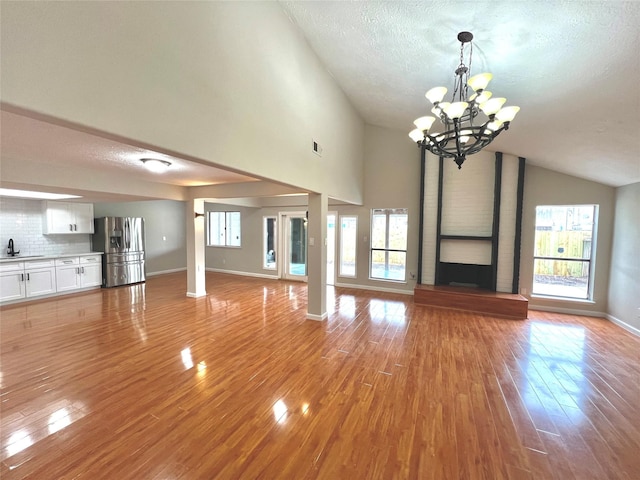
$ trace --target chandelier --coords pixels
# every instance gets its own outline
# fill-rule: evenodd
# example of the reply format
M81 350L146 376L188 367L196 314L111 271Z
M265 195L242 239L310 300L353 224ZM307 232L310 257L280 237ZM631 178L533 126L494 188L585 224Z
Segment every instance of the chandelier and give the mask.
M425 96L433 105L431 112L436 116L423 116L414 121L416 128L409 133L410 138L437 156L453 159L460 169L467 156L477 153L493 141L502 131L507 129L520 108L516 106L502 107L507 99L493 97L491 92L485 89L492 78L492 73L482 73L471 76L472 43L473 35L469 32L460 32L457 37L460 42L460 63L455 72L454 90L450 103L442 101L447 92L447 87L435 87L426 92ZM469 44L468 67L464 62L465 45ZM437 116L441 123L434 127Z

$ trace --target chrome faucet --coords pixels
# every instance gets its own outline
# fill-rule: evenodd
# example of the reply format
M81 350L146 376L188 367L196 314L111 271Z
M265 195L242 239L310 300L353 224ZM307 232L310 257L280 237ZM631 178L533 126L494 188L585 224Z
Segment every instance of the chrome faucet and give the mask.
M8 248L8 252L7 250L8 255L12 256L12 257L20 253L20 251L14 251L14 243L13 239L9 239Z

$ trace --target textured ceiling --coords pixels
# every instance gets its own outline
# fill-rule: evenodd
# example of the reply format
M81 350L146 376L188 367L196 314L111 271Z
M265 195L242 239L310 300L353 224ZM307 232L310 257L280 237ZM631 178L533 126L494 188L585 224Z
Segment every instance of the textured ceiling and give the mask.
M469 30L475 35L472 72L491 71L494 75L489 90L522 108L508 132L504 132L489 148L525 157L528 163L615 186L640 182L640 37L640 3L555 1L517 2L314 1L281 2L282 6L366 122L408 133L415 118L429 113L430 106L423 93L433 86L453 87L453 72L459 61L458 31ZM25 161L91 168L97 173L124 173L131 178L180 186L242 182L254 179L204 164L170 156L127 143L3 110L0 128L3 164L10 165ZM143 170L138 158L151 156L167 159L173 163L171 171L161 177Z
M640 182L640 51L639 47L640 3L629 2L554 1L533 2L457 1L419 2L414 1L336 2L323 1L281 2L285 10L367 123L409 132L416 117L428 114L431 106L423 94L431 87L444 86L452 90L453 73L459 62L458 32L467 30L474 34L472 73L488 71L495 75L488 89L521 108L509 131L502 133L489 148L525 157L532 164L615 186Z
M119 141L3 110L0 117L2 128L0 132L3 162L7 163L14 159L47 165L54 165L79 169L91 168L97 176L104 173L124 174L131 178L181 186L195 186L254 181L254 178L176 157ZM165 174L150 173L141 162L141 158L154 158L171 162L171 166Z

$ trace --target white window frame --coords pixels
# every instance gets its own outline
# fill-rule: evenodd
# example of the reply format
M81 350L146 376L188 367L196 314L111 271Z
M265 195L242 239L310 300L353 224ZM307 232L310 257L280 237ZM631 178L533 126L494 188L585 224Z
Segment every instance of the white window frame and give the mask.
M534 247L532 289L531 294L536 297L557 298L561 298L574 301L592 301L593 297L593 292L596 250L596 237L599 208L598 204L582 204L580 205L537 205L534 220ZM556 208L581 209L592 208L591 238L588 257L582 258L570 256L554 255L546 256L538 255L536 250L537 232L546 226L542 224L538 225L538 209L546 209ZM571 288L564 285L558 285L554 291L543 287L544 282L540 282L536 281L536 277L540 274L536 267L537 261L557 261L569 264L581 263L586 264L587 272L587 276L586 295L582 296L570 295ZM555 221L551 218L549 228L555 228L569 230L568 225L569 221L565 218L565 224L561 226L554 225ZM580 226L583 223L576 224L573 218L572 223ZM579 231L588 231L581 228Z
M338 276L349 278L357 278L357 261L358 229L358 215L340 215L339 218L340 225L339 232L339 261ZM353 274L343 272L344 239L343 220L345 219L353 219L355 222L355 228L354 251L353 255L354 257Z
M242 219L240 211L207 211L207 246L218 247L237 248L241 248L241 221ZM214 223L218 225L224 225L224 229L219 232L215 239L213 236L212 226ZM234 225L237 226L237 232L233 231ZM225 222L221 222L222 218Z
M406 283L407 271L407 256L409 212L407 208L380 208L371 210L370 223L371 227L370 240L369 265L369 278L372 280L385 281L399 283ZM385 271L389 271L389 254L395 252L404 253L405 262L404 263L404 274L402 279L373 276L373 259L375 251L381 251L385 252ZM394 249L390 248L390 236L389 219L392 214L400 214L406 215L407 222L407 228L405 236L405 244L404 249ZM383 211L386 217L385 224L385 248L373 247L374 235L374 220L373 222L374 215L378 215Z
M262 263L263 269L270 270L277 270L278 230L278 220L277 215L265 215L263 218L263 235L262 240L263 246ZM273 252L273 261L269 262L270 255L267 246L267 234L268 230L267 225L268 220L273 220L274 224L273 231ZM272 262L273 266L269 266Z

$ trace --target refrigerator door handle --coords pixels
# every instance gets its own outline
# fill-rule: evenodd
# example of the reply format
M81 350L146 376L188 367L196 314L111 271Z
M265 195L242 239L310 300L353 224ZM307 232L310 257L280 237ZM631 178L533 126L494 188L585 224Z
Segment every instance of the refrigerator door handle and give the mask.
M131 234L130 231L130 223L128 218L125 222L125 233L124 231L125 238L124 238L126 250L131 248L130 241Z

